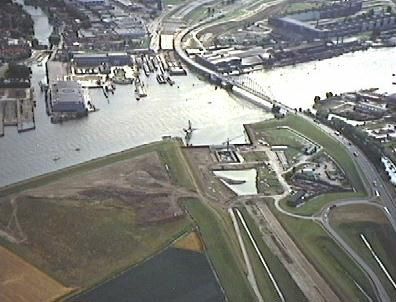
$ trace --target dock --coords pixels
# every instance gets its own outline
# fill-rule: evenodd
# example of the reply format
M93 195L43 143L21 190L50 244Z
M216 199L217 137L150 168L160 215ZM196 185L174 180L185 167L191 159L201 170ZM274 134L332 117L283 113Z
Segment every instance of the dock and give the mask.
M35 124L34 109L34 104L32 99L27 99L29 100L17 100L17 128L18 132L23 132L35 129L36 128Z
M2 90L2 94L0 100L0 136L4 136L4 126L16 126L18 132L22 132L35 129L34 104L33 94L33 90L29 88L6 88Z

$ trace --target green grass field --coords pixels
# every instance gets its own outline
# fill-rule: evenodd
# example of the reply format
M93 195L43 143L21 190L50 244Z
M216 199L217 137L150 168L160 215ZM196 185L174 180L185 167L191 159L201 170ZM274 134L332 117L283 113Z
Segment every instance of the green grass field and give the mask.
M302 154L304 147L304 143L301 137L291 131L286 129L269 128L262 132L264 139L271 145L286 145L289 147L285 151L285 155L290 165L291 164L295 163L297 158Z
M254 132L267 132L268 129L272 129L281 126L287 126L297 131L305 136L309 139L321 145L326 151L343 169L346 175L355 189L360 192L366 192L365 188L357 168L352 158L351 158L343 145L322 131L316 126L302 118L295 115L288 115L286 118L278 120L273 119L261 122L253 125Z
M375 297L369 281L361 269L353 261L327 234L319 225L313 222L286 216L278 212L275 208L273 204L269 204L272 211L279 220L288 233L293 239L304 254L318 270L336 293L340 297L341 301L367 301L366 297L355 284L356 281L362 289L372 297Z
M356 213L364 211L366 215L371 212L376 216L380 215L384 217L379 222L376 218L377 222L358 219L361 221L355 221L348 219L334 223L335 228L340 235L351 244L354 249L372 268L377 275L381 280L390 297L396 297L396 290L391 283L361 239L360 234L363 234L369 242L373 249L384 265L394 280L396 280L396 260L394 256L396 248L396 234L392 227L388 222L381 210L373 207L365 206L350 206L342 208L335 209L332 217L338 213L347 209Z
M270 171L266 166L260 166L258 167L257 168L257 179L256 184L258 192L259 193L263 193L267 195L273 195L282 194L283 192L283 188L279 181L275 172L274 171Z
M216 212L200 201L195 199L189 199L182 202L198 226L205 243L209 257L215 268L229 301L242 302L254 301L254 295L245 276L245 272L240 259L237 256L240 252L234 244L228 232L233 230L231 223L227 223L230 228L226 230L222 221L227 213L222 216L217 215Z
M248 162L266 161L268 161L268 157L264 151L250 151L248 152L244 152L242 155L245 161Z
M273 275L286 301L297 301L301 302L308 301L304 295L280 261L271 251L262 238L260 231L252 218L245 208L240 210L252 235ZM248 254L252 264L255 276L259 289L264 301L280 301L280 298L277 293L252 244L245 230L237 217L238 221Z

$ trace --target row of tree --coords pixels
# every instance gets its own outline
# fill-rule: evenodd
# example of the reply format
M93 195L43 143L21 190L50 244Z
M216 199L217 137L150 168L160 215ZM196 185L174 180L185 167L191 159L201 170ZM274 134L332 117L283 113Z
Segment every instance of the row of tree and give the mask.
M364 152L367 157L372 163L378 167L382 167L381 161L381 157L387 152L382 144L370 136L365 132L359 128L351 125L342 120L337 118L333 118L329 121L327 114L317 114L316 117L318 120L334 129L350 140L355 145Z

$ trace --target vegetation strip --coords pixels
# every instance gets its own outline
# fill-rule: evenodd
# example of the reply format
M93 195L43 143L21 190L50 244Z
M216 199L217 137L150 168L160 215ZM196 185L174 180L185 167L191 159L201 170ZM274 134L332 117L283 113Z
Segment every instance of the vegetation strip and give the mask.
M207 205L199 200L190 198L185 200L183 204L199 228L207 248L207 253L216 270L222 287L224 288L228 301L242 302L254 301L254 295L246 278L244 269L242 266L242 260L239 261L237 252L230 238L229 234L215 214Z
M375 259L385 274L386 276L392 284L392 285L396 290L396 284L392 277L382 262L376 254L372 247L363 234L360 234L360 236L367 248L368 248Z
M278 285L269 268L258 247L253 237L250 232L244 219L242 215L238 209L235 209L236 212L244 228L260 259L260 260L264 267L268 275L278 294L280 298L283 302L285 302L284 296L283 295Z
M257 285L257 282L255 277L254 274L248 254L244 243L243 240L239 226L232 208L228 209L230 215L233 222L234 228L237 234L238 239L240 246L246 265L248 272L248 276L247 276L249 280L252 284L252 287L257 297L260 302L264 300L263 299Z
M375 295L368 279L361 269L336 243L325 231L320 225L314 222L286 216L276 210L274 205L270 203L269 208L278 219L281 224L299 248L328 283L341 301L367 301L366 295L356 286L356 282L373 298Z

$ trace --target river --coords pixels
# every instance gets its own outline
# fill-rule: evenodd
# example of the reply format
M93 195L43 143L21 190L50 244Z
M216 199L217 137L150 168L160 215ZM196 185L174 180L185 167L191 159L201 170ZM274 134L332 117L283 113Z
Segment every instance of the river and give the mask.
M27 13L30 14L34 22L34 28L35 38L37 38L40 44L44 45L48 45L48 39L50 35L52 32L53 27L49 24L48 19L44 12L38 7L36 8L32 6L28 5L24 5L24 1L22 0L18 0L14 1L22 5Z
M269 96L293 108L310 108L314 103L314 97L317 95L324 99L326 92L330 92L337 93L355 91L360 89L375 88L379 88L379 92L396 93L396 85L392 85L396 80L392 75L396 73L396 48L379 48L345 54L341 56L320 61L316 61L299 64L295 66L288 66L267 71L257 71L248 75L261 85L261 86Z
M190 72L187 77L174 77L176 83L173 87L159 85L153 76L146 80L148 88L148 97L139 101L135 100L132 86L118 86L114 96L110 96L108 102L99 88L90 90L91 99L100 110L83 119L53 125L46 114L44 99L37 84L46 74L43 66L32 65L32 83L34 87L37 106L35 113L36 121L36 130L18 134L15 127L6 127L4 137L0 138L0 187L116 152L161 139L163 135L184 136L183 130L190 119L195 130L191 139L191 144L216 144L224 142L229 138L235 143L246 142L242 124L255 122L268 118L269 114L243 100L200 80ZM264 85L273 96L293 107L309 107L313 102L313 96L330 90L334 92L348 91L360 88L376 87L387 88L386 83L390 82L391 71L396 72L395 60L396 56L395 49L379 49L347 55L319 62L306 63L295 67L287 67L276 70L251 74ZM52 30L44 13L39 9L26 7L27 11L33 15L36 35L41 42L46 41ZM57 156L61 159L54 161Z

